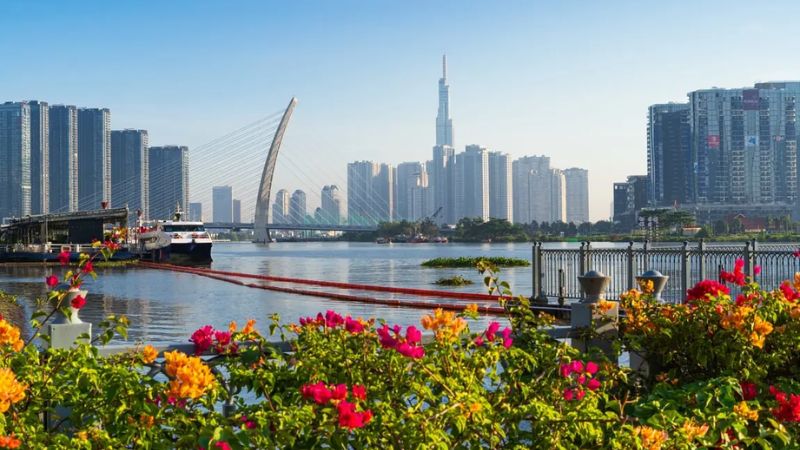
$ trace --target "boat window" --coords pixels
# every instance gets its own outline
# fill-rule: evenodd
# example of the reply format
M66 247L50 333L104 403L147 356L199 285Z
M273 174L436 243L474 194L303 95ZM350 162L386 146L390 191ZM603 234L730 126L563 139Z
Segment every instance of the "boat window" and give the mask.
M205 231L204 225L164 225L163 231L168 232L201 232Z

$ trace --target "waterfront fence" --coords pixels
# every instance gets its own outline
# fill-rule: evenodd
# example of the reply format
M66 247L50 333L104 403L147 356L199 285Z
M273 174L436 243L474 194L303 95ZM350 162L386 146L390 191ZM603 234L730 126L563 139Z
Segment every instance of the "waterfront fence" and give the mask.
M597 270L612 278L608 290L609 298L616 298L622 293L637 286L635 277L649 270L656 270L670 277L662 296L665 301L678 303L685 299L687 289L703 279L718 279L722 270L732 270L736 259L744 259L744 273L752 278L756 265L764 269L756 279L764 289L776 289L783 280L792 278L795 272L800 270L800 262L794 254L799 245L786 243L778 244L764 244L752 241L741 244L727 244L707 243L701 240L697 243L684 242L674 245L630 242L624 248L594 248L590 242L582 242L578 249L556 249L544 248L541 242L534 243L532 255L533 281L533 296L539 300L556 299L562 304L568 299L579 299L585 297L576 278L590 270ZM732 295L737 295L738 289L731 289Z

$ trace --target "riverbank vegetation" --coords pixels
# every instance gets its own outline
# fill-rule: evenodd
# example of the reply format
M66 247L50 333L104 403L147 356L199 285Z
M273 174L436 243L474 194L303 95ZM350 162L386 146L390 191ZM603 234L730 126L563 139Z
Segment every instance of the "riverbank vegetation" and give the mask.
M503 257L441 257L427 260L421 263L421 266L435 268L474 268L481 262L489 263L499 267L508 267L529 266L530 262L527 259Z
M98 337L66 349L46 348L42 325L51 314L70 314L68 288L80 287L82 274L94 275L87 255L77 266L43 280L51 288L45 302L55 309L34 313L31 322L32 336L23 336L18 326L0 317L0 448L94 449L99 448L259 449L270 448L483 448L586 449L799 448L800 432L800 275L769 292L743 275L743 261L720 277L727 284L706 280L690 289L687 304L664 304L654 299L651 285L625 292L620 301L626 313L616 333L600 334L591 327L581 331L608 350L590 348L586 353L552 338L543 330L553 323L551 316L533 311L527 297L514 297L490 263L478 264L489 292L497 295L509 327L491 319L486 326L470 326L478 316L478 305L471 305L460 313L438 309L421 317L418 324L405 326L326 311L286 324L273 315L262 330L252 318L243 327L234 322L219 329L206 324L191 334L192 354L175 351L160 352L149 344L106 358L96 350L116 335L126 336L127 319L114 315L98 325ZM602 300L592 307L595 325L616 324L617 302ZM620 348L638 354L647 362L647 370L636 371L616 365ZM72 296L71 307L80 309L86 300ZM731 285L743 292L734 298L728 293Z
M438 279L435 284L443 286L461 286L470 285L474 283L472 281L460 275L458 275L451 277L446 277Z

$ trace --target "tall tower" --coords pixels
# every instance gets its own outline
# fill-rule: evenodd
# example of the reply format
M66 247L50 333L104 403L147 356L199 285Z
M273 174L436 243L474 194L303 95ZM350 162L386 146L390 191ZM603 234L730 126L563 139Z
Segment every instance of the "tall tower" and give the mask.
M442 78L439 79L439 106L436 121L436 145L440 146L444 145L453 146L453 139L452 120L449 111L449 86L447 83L447 66L446 55L443 55L442 68Z

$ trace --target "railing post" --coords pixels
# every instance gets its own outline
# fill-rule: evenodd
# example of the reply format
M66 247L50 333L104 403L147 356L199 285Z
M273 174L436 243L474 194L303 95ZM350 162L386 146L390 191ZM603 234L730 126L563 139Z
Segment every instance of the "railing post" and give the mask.
M744 270L744 274L751 275L753 263L752 265L752 255L751 242L749 241L745 242L743 258L745 265Z
M686 300L687 290L689 289L690 281L690 265L688 249L688 242L684 241L681 248L681 296L681 300L684 301Z
M645 271L649 270L648 250L650 241L647 238L643 243L643 270Z
M558 273L558 301L559 305L564 305L566 296L566 277L563 268L559 268ZM583 297L583 290L582 292L582 299Z
M586 263L586 242L582 240L579 250L579 265L578 270L580 274L584 274L587 270Z
M540 278L539 255L540 250L539 247L539 243L535 241L533 244L532 249L531 266L532 264L532 289L531 300L535 299L539 296L541 287L540 286Z
M756 258L757 252L757 242L755 238L752 241L751 249L749 257L750 261L749 269L747 273L750 278L753 279L755 275Z
M705 279L706 268L705 261L705 243L703 239L700 239L698 246L698 261L699 281Z
M626 260L627 280L627 289L629 290L634 288L635 273L634 264L634 255L633 250L634 242L630 241L626 252L627 262Z

